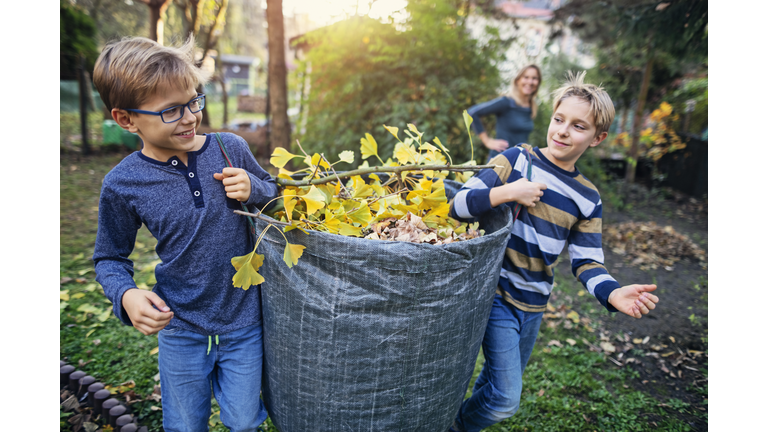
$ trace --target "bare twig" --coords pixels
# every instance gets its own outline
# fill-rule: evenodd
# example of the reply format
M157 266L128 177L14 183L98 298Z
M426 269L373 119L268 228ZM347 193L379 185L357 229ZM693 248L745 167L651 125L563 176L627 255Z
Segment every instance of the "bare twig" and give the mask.
M261 212L258 214L251 213L240 210L234 210L233 212L240 215L254 217L258 219L262 220L268 223L279 225L288 226L292 225L291 224L271 219L269 219L263 216L261 216Z
M478 171L488 168L492 169L498 167L497 165L406 165L397 167L387 166L383 166L364 168L340 173L335 177L329 176L308 180L292 180L281 178L276 178L275 181L282 186L305 186L323 184L337 179L348 178L359 175L371 174L381 172L397 174L408 171L452 171L456 172L473 171Z

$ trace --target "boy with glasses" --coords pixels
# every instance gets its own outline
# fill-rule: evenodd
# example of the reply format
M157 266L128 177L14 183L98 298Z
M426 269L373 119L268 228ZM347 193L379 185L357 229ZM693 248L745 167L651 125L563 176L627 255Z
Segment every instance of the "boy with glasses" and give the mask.
M126 325L132 325L145 335L158 333L160 379L162 392L163 426L166 431L207 431L212 391L221 409L221 420L231 431L254 431L268 416L260 397L263 350L259 287L248 290L233 287L231 257L245 255L253 249L246 218L232 213L242 204L261 207L277 195L276 183L258 164L243 139L233 134L220 134L234 168L229 166L213 135L197 135L206 96L194 90L209 78L194 63L194 40L190 37L181 48L165 47L147 38L128 38L106 45L94 67L94 83L116 123L126 130L138 134L144 144L141 151L130 154L105 176L101 191L94 259L97 278L113 305L114 314ZM133 262L128 258L134 247L137 232L143 223L157 240L156 253L162 262L154 268L157 282L151 291L138 289L133 279Z

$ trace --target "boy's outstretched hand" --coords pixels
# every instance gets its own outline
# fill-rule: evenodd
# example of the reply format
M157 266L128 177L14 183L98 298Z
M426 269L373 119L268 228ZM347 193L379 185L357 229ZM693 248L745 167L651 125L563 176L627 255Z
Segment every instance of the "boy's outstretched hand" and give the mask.
M135 328L145 335L150 335L158 332L164 328L170 321L174 315L166 304L158 295L153 292L139 289L129 289L123 294L122 301L122 306L125 309Z
M608 302L621 312L638 319L647 314L655 307L659 300L658 296L649 293L656 289L657 285L645 285L635 284L620 288L615 290L609 295Z
M240 168L224 167L221 173L214 173L214 178L222 182L225 188L227 197L243 202L246 202L250 196L251 192L251 183L250 178L246 171Z

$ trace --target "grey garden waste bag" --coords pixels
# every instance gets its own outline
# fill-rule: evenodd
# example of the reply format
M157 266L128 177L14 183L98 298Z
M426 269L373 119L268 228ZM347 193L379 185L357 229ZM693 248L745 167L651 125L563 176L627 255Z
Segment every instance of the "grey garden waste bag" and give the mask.
M264 327L264 362L263 397L273 423L281 432L399 431L444 432L450 427L463 399L471 378L491 308L506 245L514 219L508 206L501 206L492 217L479 221L486 234L482 237L441 246L354 238L311 231L309 236L296 229L286 233L289 242L307 246L297 265L289 269L282 260L285 239L271 227L259 246L258 253L266 255L260 272L265 279L261 286ZM267 227L265 221L257 220L257 233Z

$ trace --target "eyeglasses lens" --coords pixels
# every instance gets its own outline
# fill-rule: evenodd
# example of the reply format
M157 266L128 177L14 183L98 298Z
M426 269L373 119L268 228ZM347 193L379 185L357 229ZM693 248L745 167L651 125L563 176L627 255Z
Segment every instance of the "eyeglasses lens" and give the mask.
M192 114L201 111L205 105L205 96L201 95L187 103L186 105L177 106L169 108L161 112L162 122L169 123L177 121L184 115L184 107L187 107Z

